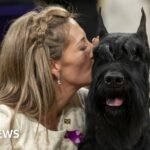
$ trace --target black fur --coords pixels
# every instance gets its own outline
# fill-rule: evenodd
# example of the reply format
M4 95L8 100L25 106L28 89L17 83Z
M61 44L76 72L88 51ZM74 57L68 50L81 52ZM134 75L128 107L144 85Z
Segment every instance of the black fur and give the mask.
M138 29L137 33L132 34L124 33L115 33L109 34L104 26L102 19L100 15L100 42L98 46L94 49L94 58L95 62L93 68L93 79L86 104L86 131L85 136L83 142L79 146L78 150L150 150L150 129L149 106L148 107L149 99L149 51L147 39L145 23L146 19L144 11L142 9L142 16L140 25Z

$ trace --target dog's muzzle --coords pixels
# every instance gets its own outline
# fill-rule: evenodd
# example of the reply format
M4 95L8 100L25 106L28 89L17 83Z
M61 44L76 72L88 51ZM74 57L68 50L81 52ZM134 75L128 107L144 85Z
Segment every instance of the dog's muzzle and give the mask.
M104 84L106 89L107 89L106 91L105 104L110 107L119 107L123 105L124 101L124 92L121 90L125 83L125 78L123 74L124 73L122 73L118 71L107 71L104 76ZM111 93L109 92L110 90L111 92Z
M125 79L124 75L120 72L116 71L110 71L106 72L106 74L104 76L104 80L105 86L109 87L113 87L116 88L122 86L124 83Z

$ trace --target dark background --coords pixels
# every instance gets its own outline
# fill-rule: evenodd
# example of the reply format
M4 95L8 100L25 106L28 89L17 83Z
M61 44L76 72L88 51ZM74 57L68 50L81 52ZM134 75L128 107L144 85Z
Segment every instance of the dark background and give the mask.
M98 19L96 6L97 4L97 0L41 0L44 1L49 5L54 4L58 4L62 5L66 8L73 8L73 10L79 14L78 20L77 20L79 23L84 29L86 33L89 40L90 40L95 36L97 35L97 27ZM0 0L0 42L1 42L9 26L14 19L31 10L38 6L39 4L38 0Z

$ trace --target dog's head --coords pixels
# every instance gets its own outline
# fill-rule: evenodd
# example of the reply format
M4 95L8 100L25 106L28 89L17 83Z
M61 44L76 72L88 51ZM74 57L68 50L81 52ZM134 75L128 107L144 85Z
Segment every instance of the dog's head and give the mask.
M136 33L108 33L103 23L102 18L100 14L100 33L99 31L100 42L98 46L94 50L94 55L93 76L93 80L90 91L89 95L89 101L88 105L89 109L93 110L97 113L101 113L101 114L110 118L115 118L120 116L124 119L129 117L127 116L132 116L131 118L137 116L140 118L145 118L142 116L146 116L148 108L148 93L149 87L148 89L149 55L149 51L147 39L146 28L146 18L144 12L142 8L142 16L140 24L138 29Z

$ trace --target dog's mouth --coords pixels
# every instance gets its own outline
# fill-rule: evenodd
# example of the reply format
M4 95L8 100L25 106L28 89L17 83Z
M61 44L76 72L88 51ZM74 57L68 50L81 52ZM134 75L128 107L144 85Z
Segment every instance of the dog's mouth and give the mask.
M115 108L120 107L124 104L124 99L122 98L116 97L114 98L106 98L106 105L110 107L117 107Z
M102 94L102 101L100 102L104 103L102 104L110 108L119 108L123 106L124 106L128 99L128 97L125 88L121 87L123 88L111 89L113 88L104 88Z

